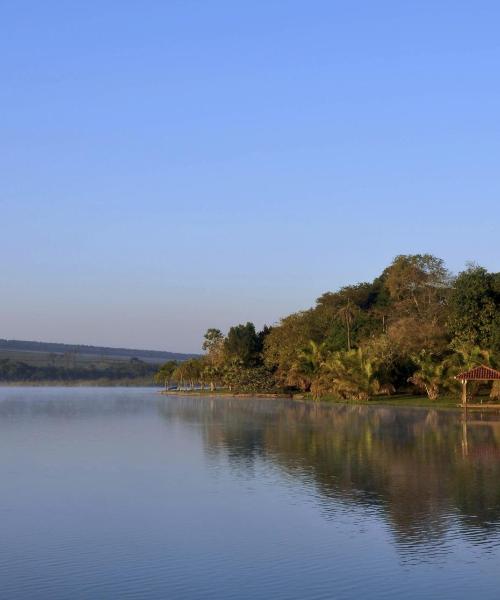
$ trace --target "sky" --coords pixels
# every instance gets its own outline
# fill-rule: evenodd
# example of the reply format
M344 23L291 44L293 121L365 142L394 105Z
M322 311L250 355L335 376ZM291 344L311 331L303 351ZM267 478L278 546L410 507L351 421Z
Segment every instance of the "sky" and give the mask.
M51 1L3 0L0 4L0 337L196 352L206 329L253 321L258 327L310 306L325 291L376 277L397 254L428 252L443 258L454 273L472 260L494 271L500 271L500 3L493 1L258 1Z

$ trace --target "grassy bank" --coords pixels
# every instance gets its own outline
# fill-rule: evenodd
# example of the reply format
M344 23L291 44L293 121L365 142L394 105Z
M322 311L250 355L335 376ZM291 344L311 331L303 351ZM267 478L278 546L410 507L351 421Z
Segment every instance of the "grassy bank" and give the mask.
M424 395L397 394L390 396L376 396L367 401L348 401L333 395L328 395L322 396L319 400L315 400L310 393L268 393L264 392L260 393L240 393L224 389L219 389L213 392L209 390L193 389L195 390L168 390L170 391L161 390L160 393L166 395L209 396L223 396L239 398L255 397L268 398L288 398L300 401L314 402L318 401L323 403L340 404L377 405L384 405L406 407L414 407L457 408L461 400L456 396L444 396L435 401L431 401ZM500 411L500 403L498 407Z

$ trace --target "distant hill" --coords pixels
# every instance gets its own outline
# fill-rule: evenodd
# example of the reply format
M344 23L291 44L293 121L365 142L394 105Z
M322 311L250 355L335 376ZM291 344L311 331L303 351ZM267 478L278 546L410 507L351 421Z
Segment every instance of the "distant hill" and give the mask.
M51 355L72 355L83 359L117 361L134 358L151 363L161 363L170 360L182 361L198 355L194 354L179 353L164 351L137 349L105 347L86 345L17 340L0 339L0 358L15 358L19 360L25 357L29 360L36 354Z

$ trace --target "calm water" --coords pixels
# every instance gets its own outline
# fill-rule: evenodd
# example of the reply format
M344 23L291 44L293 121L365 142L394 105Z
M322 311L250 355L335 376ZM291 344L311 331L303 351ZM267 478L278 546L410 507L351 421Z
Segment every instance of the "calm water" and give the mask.
M0 389L0 597L8 599L110 598L167 599L305 599L412 598L500 598L500 422L495 415L463 414L448 411L370 407L315 406L286 401L162 397L151 390L117 389Z

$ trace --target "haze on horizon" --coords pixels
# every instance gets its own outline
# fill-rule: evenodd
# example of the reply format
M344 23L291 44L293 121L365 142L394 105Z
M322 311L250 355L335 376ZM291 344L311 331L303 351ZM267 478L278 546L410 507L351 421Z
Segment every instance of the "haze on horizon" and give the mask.
M310 307L321 293L348 283L374 279L397 254L427 252L440 256L455 273L471 259L493 271L499 270L500 174L500 97L498 28L500 5L495 2L361 2L177 2L140 4L113 1L71 3L45 2L4 3L0 11L3 32L0 38L0 186L2 274L0 337L198 353L204 330L252 320L259 327L293 311Z

